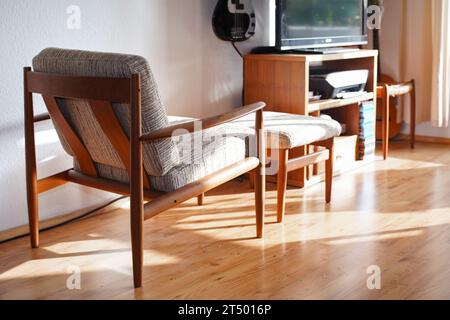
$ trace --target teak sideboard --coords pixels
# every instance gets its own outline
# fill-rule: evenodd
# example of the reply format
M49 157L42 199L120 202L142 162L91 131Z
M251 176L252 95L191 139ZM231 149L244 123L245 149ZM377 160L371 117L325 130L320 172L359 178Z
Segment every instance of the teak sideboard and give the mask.
M362 102L371 100L376 104L377 66L378 50L359 50L352 52L322 55L284 54L251 54L246 56L244 62L244 99L246 104L263 101L267 104L266 111L274 111L305 115L318 115L322 113L329 114L338 121L346 123L346 136L359 135L359 106ZM309 77L311 69L323 67L337 71L363 69L369 70L369 77L366 87L366 93L355 98L343 99L321 100L309 102ZM293 186L304 187L307 177L306 170L302 169L289 174L288 183ZM296 149L292 154L294 158L306 153L306 147ZM357 151L355 147L355 162L357 162Z

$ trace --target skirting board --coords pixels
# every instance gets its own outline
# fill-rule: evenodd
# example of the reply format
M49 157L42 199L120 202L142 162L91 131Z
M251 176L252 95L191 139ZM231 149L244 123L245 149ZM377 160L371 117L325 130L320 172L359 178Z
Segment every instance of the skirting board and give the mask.
M46 220L40 221L40 229L42 230L54 227L76 219L82 217L87 213L94 210L101 205L92 207L77 211L64 215L52 218ZM25 225L3 231L0 231L0 242L7 241L18 237L25 236L29 234L29 225ZM91 216L96 215L108 212L115 210L123 206L128 200L128 198L126 198L115 202L97 211L93 212Z
M443 137L439 137L427 136L416 135L415 138L416 142L431 143L439 144L443 144L450 145L450 138ZM409 135L405 134L400 134L397 139L400 140L409 140Z

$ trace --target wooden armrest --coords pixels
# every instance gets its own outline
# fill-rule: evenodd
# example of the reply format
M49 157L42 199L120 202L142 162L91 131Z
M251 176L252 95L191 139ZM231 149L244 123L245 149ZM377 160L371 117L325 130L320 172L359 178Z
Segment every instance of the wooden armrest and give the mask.
M167 138L169 138L173 136L177 136L195 132L195 123L201 122L202 126L202 130L204 130L224 124L243 117L250 114L263 109L265 107L265 103L261 102L237 108L231 111L220 115L198 120L191 121L178 124L161 129L151 133L142 135L140 139L142 141L149 141ZM181 132L178 134L173 132L176 131Z
M50 115L48 113L45 113L41 114L34 116L34 123L45 121L50 119Z

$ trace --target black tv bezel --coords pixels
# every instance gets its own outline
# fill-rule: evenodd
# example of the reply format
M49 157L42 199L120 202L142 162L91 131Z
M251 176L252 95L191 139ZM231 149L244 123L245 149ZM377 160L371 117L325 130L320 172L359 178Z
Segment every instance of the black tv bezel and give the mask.
M305 49L328 48L332 47L355 46L368 44L367 12L368 4L368 0L361 0L362 4L362 18L363 16L362 27L363 33L361 36L335 37L320 38L312 39L314 38L294 39L282 39L282 15L286 0L276 0L276 49L280 51L301 49Z

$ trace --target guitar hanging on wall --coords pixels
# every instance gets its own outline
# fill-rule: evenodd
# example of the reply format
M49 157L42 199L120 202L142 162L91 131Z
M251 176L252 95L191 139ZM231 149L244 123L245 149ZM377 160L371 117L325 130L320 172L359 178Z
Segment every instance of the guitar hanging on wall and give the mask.
M216 6L213 16L213 29L217 37L225 41L238 42L247 40L255 34L256 24L256 18L254 9L251 0L219 0Z

